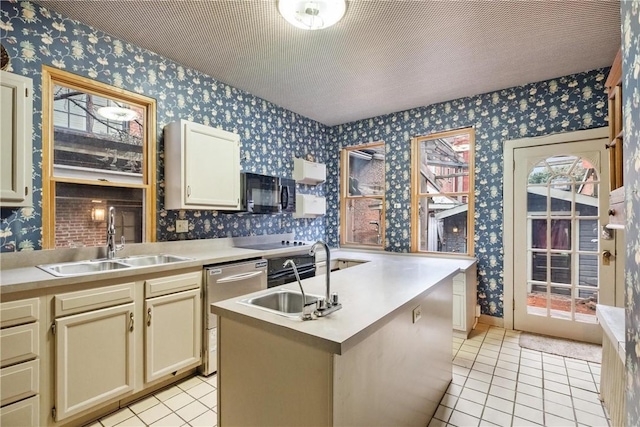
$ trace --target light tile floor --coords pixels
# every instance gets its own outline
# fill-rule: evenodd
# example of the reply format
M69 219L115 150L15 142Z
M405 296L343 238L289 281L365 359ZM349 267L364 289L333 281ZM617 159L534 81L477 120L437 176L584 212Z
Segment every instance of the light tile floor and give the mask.
M600 376L600 364L525 349L518 346L519 332L479 324L468 340L454 336L453 349L453 380L428 427L513 426L581 426L610 427L598 395ZM214 427L217 422L217 380L215 375L209 377L193 377L136 402L93 423L89 427L135 426L203 426Z
M606 427L610 425L598 395L600 379L600 364L525 349L518 346L520 332L479 324L468 340L454 336L453 351L453 380L428 427L456 426L460 427L477 426L589 426Z
M179 427L184 426L201 427L213 427L217 425L217 379L215 374L209 377L195 376L167 388L161 390L152 395L133 403L126 407L104 417L87 427L138 426L156 426Z

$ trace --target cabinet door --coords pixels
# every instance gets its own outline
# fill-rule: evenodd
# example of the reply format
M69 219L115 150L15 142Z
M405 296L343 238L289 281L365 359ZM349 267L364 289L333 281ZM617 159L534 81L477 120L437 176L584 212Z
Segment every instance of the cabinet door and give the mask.
M0 151L2 155L0 159L0 206L18 207L23 206L30 206L32 202L31 188L32 184L32 118L33 114L32 103L32 79L2 71L0 71L0 111L3 111L0 115Z
M465 322L465 306L464 295L457 294L453 293L453 329L461 331L466 331Z
M55 320L55 394L56 422L78 413L131 392L134 385L134 343L133 324L134 303L122 305L65 317Z
M201 348L202 326L201 303L200 289L186 291L146 300L145 310L146 316L145 351L145 381L150 382L180 369L198 366L201 362Z
M239 208L240 200L240 152L238 135L195 123L187 122L184 129L185 135L185 166L186 205L202 205L216 207Z
M40 407L39 396L35 396L0 408L0 426L7 427L37 427L41 426L39 419L39 413Z

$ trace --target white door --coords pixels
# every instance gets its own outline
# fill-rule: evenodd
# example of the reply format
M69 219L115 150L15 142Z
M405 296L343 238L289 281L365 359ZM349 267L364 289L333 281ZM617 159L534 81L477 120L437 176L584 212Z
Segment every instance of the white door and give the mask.
M614 257L609 255L615 251L615 241L602 239L602 227L608 220L608 165L604 138L582 141L518 148L514 149L513 213L514 305L514 329L588 342L601 342L601 332L595 317L596 303L614 305Z

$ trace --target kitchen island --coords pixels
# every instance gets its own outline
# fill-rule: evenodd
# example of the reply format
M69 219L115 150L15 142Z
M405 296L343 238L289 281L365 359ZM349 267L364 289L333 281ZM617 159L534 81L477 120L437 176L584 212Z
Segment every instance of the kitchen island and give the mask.
M366 262L331 274L331 290L339 294L343 308L326 317L311 321L286 317L238 303L247 296L212 304L211 311L220 316L218 324L219 425L336 425L420 425L427 426L451 379L452 315L452 277L473 265L474 259L427 258L418 256L339 251L332 256ZM305 292L317 295L325 294L325 275L303 280ZM297 284L293 283L280 288L298 290ZM251 295L257 296L271 291L267 290Z

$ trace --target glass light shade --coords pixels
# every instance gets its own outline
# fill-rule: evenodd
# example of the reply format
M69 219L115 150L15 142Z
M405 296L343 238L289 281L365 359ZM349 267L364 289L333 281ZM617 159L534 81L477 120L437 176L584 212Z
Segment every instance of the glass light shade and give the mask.
M104 208L93 208L91 212L92 220L95 221L104 221L105 219L105 213L106 213Z
M290 23L296 27L307 30L315 30L327 28L338 22L343 16L346 10L346 5L345 0L314 0L310 1L290 0L279 0L278 5L279 13Z
M114 106L105 106L97 109L97 114L104 118L111 120L124 121L131 121L138 118L138 113L132 109Z

